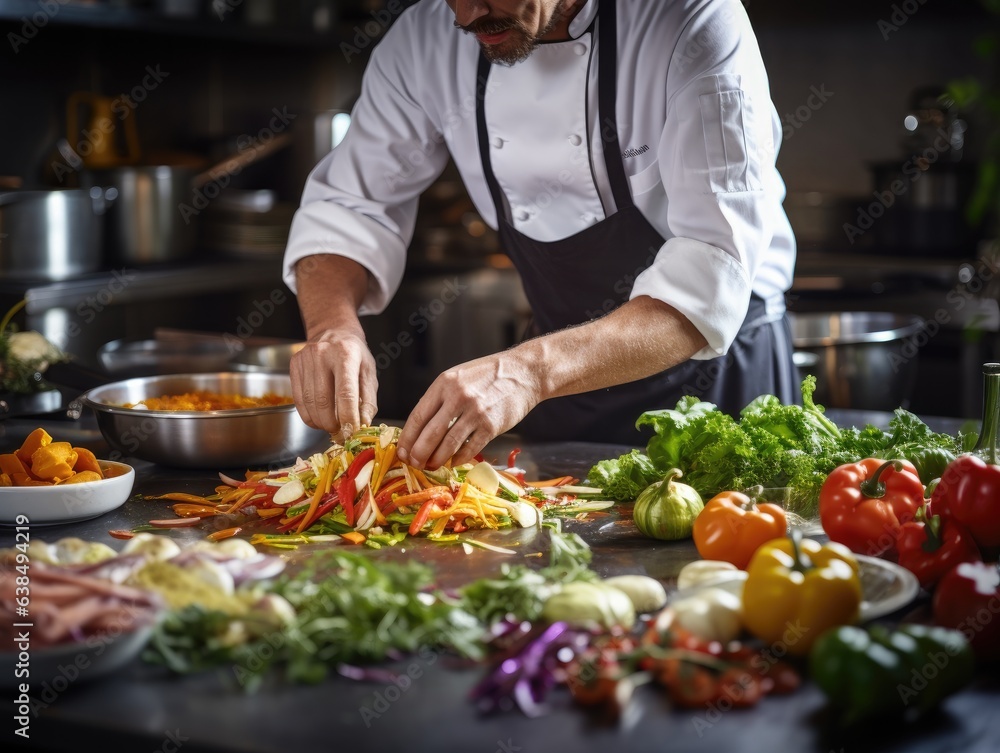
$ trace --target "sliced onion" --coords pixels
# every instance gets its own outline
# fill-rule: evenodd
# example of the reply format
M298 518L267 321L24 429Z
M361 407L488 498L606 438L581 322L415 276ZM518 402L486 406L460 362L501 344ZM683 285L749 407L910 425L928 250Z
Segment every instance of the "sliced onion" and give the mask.
M261 554L253 558L247 559L232 559L220 562L221 566L229 572L237 586L249 581L265 580L278 576L285 568L285 562L281 558Z
M514 506L513 514L515 519L522 528L530 528L537 525L540 517L538 509L534 505L523 502L516 502Z
M487 462L480 462L469 470L465 478L466 481L484 493L492 496L496 495L500 485L500 476L494 468Z
M370 460L359 471L355 479L355 487L359 492L368 485L372 475L374 466L374 460Z
M593 487L587 487L576 485L564 485L546 489L546 491L555 495L563 494L580 495L585 495L600 494L604 489Z
M219 472L218 476L224 483L232 487L239 487L243 482L239 481L220 472Z
M272 500L275 505L282 507L288 506L301 499L305 496L305 490L304 486L300 480L296 478L292 478L280 487L275 493Z

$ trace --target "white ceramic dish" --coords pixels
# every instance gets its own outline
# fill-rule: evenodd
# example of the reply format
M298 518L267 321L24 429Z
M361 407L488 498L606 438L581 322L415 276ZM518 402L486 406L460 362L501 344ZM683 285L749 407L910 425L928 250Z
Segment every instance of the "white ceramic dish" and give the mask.
M134 469L127 464L101 460L100 464L107 478L101 480L74 484L47 486L17 487L0 487L0 525L18 525L18 517L24 515L32 526L62 524L93 518L120 507L128 498L132 490L135 476Z
M70 687L116 672L137 657L146 645L154 629L154 625L145 625L134 630L111 637L92 637L83 641L42 648L31 647L29 654L30 682L35 696L44 690L43 683L47 684L52 692L60 694ZM0 687L16 687L18 683L26 680L16 678L16 666L20 660L18 654L3 652L0 656Z
M860 609L861 621L869 621L892 613L910 603L919 594L919 582L912 573L899 565L882 559L860 555L855 555L859 565L863 599ZM671 602L710 587L721 588L741 596L747 572L737 570L722 573L709 581L674 592L670 597Z

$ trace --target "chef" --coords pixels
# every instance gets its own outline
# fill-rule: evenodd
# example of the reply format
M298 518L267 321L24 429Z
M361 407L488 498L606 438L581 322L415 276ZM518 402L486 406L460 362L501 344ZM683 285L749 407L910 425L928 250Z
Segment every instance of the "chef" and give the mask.
M733 413L764 392L794 402L797 388L783 299L792 277L796 246L781 205L785 187L774 165L781 131L754 34L739 0L423 0L402 13L372 54L347 136L311 173L292 226L284 263L285 281L296 291L309 342L291 363L294 399L306 424L341 433L371 421L377 410L376 367L358 317L382 311L400 284L420 195L453 158L478 209L519 271L534 316L530 336L513 348L450 368L435 380L408 417L399 440L399 458L421 468L468 461L494 437L512 428L538 438L642 444L633 422L645 410L672 408L683 395L695 395Z

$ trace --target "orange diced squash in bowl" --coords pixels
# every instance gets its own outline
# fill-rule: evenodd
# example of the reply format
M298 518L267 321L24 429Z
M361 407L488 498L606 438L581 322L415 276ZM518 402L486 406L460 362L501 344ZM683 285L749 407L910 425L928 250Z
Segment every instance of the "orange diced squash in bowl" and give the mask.
M37 428L29 434L15 454L22 463L27 466L32 465L32 457L37 450L52 443L52 438L43 428Z
M77 454L77 459L72 469L78 473L87 471L92 472L97 474L98 478L105 478L100 465L94 453L88 449L80 447L72 447Z
M32 455L31 462L31 474L41 480L54 481L64 480L74 474L74 466L77 461L78 455L69 442L54 442L38 448Z

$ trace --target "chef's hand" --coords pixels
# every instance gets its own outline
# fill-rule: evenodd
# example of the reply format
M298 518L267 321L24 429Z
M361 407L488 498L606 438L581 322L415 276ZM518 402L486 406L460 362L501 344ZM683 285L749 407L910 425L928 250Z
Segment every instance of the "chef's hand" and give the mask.
M293 398L300 415L307 425L327 431L336 436L346 439L360 426L370 424L377 411L377 381L375 360L367 346L363 334L326 332L316 341L308 343L292 357L290 370Z
M375 360L368 347L357 313L368 287L368 273L362 266L347 258L330 253L302 258L295 266L299 305L306 328L308 342L291 360L290 370L293 398L300 415L306 424L345 439L362 424L370 424L377 412L377 380Z
M403 428L398 441L398 458L414 467L435 469L442 466L450 457L458 465L472 460L492 439L516 425L539 401L539 380L511 350L459 365L441 374L433 383L412 411Z

